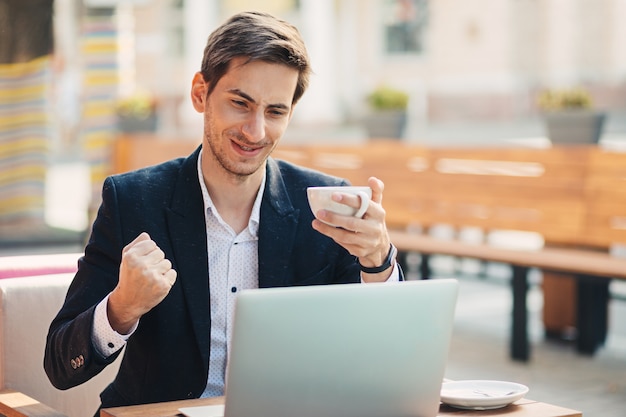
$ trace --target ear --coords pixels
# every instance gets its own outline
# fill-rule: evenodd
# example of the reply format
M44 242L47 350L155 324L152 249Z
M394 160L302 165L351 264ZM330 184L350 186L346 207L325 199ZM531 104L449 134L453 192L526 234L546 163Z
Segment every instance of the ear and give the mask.
M200 72L196 72L192 81L191 94L191 98L194 109L199 113L203 113L205 108L206 93L208 88L208 85Z

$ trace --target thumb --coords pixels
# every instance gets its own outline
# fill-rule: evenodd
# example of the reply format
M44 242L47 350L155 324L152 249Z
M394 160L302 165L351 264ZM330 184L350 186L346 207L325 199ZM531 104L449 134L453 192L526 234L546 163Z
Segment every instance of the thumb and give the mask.
M368 180L368 184L369 186L372 190L372 201L373 201L379 204L382 202L382 196L384 188L384 184L382 181L375 177L370 177Z

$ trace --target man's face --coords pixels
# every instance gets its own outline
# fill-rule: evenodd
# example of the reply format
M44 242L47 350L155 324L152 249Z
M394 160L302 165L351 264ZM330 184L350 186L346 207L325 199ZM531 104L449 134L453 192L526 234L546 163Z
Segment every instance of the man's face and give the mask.
M279 141L287 127L293 111L292 101L298 78L298 71L284 65L259 61L245 63L245 59L237 58L231 62L229 70L217 83L210 95L206 96L209 86L198 72L194 78L192 88L192 98L195 110L204 114L203 167L211 170L220 169L229 176L244 178L260 171L265 165L266 160Z

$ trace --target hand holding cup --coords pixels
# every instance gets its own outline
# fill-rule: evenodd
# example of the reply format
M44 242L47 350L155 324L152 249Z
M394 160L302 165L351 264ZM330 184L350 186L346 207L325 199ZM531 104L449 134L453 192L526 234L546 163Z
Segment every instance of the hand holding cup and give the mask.
M321 210L326 210L337 214L362 218L369 206L372 194L371 188L366 186L320 186L316 187L307 187L307 195L310 207L315 216ZM332 197L336 193L343 193L358 196L360 203L360 207L355 207L335 201ZM327 221L323 220L328 225L335 226Z

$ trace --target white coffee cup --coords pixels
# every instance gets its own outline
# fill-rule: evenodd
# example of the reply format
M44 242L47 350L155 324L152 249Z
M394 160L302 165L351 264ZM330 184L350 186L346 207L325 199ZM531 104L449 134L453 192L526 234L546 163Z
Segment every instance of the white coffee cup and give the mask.
M369 205L371 198L372 192L371 188L364 186L320 186L316 187L307 187L307 195L310 207L314 214L323 209L339 214L348 216L352 216L360 218L364 215ZM332 200L333 193L345 193L359 196L361 204L359 208L355 208ZM325 222L331 225L331 223Z

